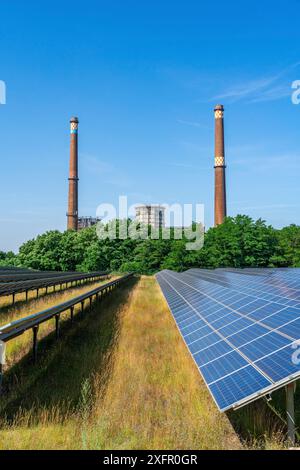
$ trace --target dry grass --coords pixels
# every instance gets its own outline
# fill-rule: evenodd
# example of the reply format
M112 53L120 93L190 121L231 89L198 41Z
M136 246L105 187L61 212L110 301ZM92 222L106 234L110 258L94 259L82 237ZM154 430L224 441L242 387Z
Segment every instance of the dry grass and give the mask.
M95 422L92 428L88 428L85 434L85 444L88 448L113 449L206 449L239 448L240 444L227 418L217 411L185 347L169 312L155 279L143 277L135 289L132 299L122 313L121 322L121 332L117 348L114 353L114 367L103 399L99 399L95 408Z
M32 314L42 311L69 300L75 297L85 293L109 281L105 280L86 284L82 286L71 288L46 295L30 300L26 303L21 303L4 310L4 311L0 309L0 325L4 325L11 322ZM7 361L6 370L22 358L25 354L29 352L32 346L32 331L28 331L12 341L7 343ZM55 330L54 320L51 320L40 325L38 335L39 339L43 338ZM61 322L62 324L69 319L69 313L67 312L61 315ZM74 310L75 316L79 311L81 306L77 305ZM110 278L112 281L116 276Z
M13 399L6 397L2 406L2 414L7 414L7 421L0 432L0 448L7 449L160 449L238 449L242 446L227 417L218 412L183 343L156 282L154 278L143 277L130 293L130 286L115 291L116 295L105 300L101 307L102 315L97 307L92 318L85 318L52 352L33 381L34 372L27 372L18 391L18 396Z

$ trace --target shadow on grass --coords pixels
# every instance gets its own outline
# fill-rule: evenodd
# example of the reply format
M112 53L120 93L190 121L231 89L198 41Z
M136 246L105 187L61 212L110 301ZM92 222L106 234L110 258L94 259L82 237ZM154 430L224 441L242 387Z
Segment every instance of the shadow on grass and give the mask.
M121 287L115 290L92 308L90 312L86 308L83 314L76 315L73 328L67 319L62 325L60 339L56 341L53 332L40 341L38 347L38 361L36 365L32 365L32 356L28 354L5 374L3 395L0 401L0 413L6 422L13 422L16 416L31 411L31 422L38 418L39 414L57 409L62 417L77 410L82 400L82 395L92 385L95 374L100 373L101 377L98 387L104 387L109 373L114 346L118 338L119 326L119 314L126 303L136 279L132 279Z
M271 401L267 403L266 399L260 399L236 411L231 411L226 414L236 432L240 437L242 441L249 445L255 443L260 447L264 448L267 440L271 440L276 435L278 440L285 441L287 429L286 422L286 413L285 388L273 392ZM299 431L300 417L300 387L295 392L295 420L297 428Z

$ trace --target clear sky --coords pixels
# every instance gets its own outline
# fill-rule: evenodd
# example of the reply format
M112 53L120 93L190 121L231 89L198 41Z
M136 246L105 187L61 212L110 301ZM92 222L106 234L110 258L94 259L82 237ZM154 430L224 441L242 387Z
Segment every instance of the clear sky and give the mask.
M300 107L291 103L291 83L300 78L299 1L262 1L258 2L181 0L139 0L33 1L3 0L0 4L0 80L5 81L7 89L6 105L0 105L0 250L17 249L22 242L49 229L64 229L66 225L67 187L69 148L69 118L76 114L80 120L80 214L95 215L96 207L103 202L116 203L119 195L128 195L129 203L205 203L205 225L210 226L213 221L213 106L220 101L225 107L228 214L245 213L279 227L292 223L300 224Z

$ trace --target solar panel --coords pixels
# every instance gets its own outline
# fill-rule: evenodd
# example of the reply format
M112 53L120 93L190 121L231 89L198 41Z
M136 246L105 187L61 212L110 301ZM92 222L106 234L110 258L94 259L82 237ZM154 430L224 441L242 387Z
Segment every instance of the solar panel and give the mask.
M223 270L207 271L203 272L201 269L191 269L185 273L232 289L236 289L240 293L254 295L258 298L275 302L277 301L285 305L294 306L300 308L300 269L294 269L294 272L285 272L280 270L279 273L273 272L266 277L249 276L245 273L241 275L237 273L229 272Z
M249 275L244 273L221 270L204 270L194 269L181 274L166 270L157 274L157 279L181 334L202 376L218 407L222 411L242 406L300 377L300 364L292 360L296 342L300 337L300 270L273 270L266 276Z

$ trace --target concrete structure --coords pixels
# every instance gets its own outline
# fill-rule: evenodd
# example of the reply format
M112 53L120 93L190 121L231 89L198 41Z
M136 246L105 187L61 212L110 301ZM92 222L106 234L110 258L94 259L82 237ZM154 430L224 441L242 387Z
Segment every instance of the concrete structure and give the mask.
M160 205L141 205L135 207L136 215L136 221L137 221L146 225L149 225L155 228L165 228L165 207Z
M69 180L68 207L67 218L67 230L77 230L78 228L78 166L78 125L79 121L77 117L72 117L70 121L70 157Z
M215 158L214 162L215 174L215 206L214 210L215 214L215 226L222 224L227 214L226 199L226 184L225 171L226 167L225 162L224 135L224 125L223 121L224 113L224 109L223 105L216 105L214 110L215 124Z
M89 216L80 216L78 219L78 230L82 230L80 229L91 227L95 225L101 220L100 218L96 218Z

